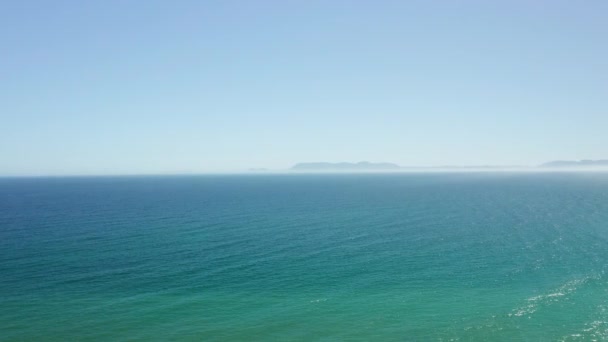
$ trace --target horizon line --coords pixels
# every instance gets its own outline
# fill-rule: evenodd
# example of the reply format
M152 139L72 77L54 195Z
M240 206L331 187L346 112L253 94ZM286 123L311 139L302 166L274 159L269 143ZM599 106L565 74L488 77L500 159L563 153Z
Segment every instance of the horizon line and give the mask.
M509 167L503 168L497 167L485 168L481 167L477 168L473 167L406 167L402 169L390 170L293 170L289 169L271 170L264 170L212 171L188 172L148 173L110 173L106 174L94 173L89 174L85 173L63 174L14 174L0 175L0 179L29 178L88 178L121 177L157 177L168 176L177 177L184 176L245 175L257 176L268 175L299 175L314 174L321 175L325 174L329 175L350 174L381 174L385 175L394 174L428 174L451 173L582 173L603 173L608 172L608 167L589 167L585 168L569 167L559 167L555 168L541 167Z

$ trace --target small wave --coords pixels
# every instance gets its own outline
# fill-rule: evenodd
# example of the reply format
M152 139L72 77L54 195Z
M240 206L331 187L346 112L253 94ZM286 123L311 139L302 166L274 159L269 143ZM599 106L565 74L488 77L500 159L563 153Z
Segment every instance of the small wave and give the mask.
M574 292L582 285L591 279L591 277L583 277L585 278L576 279L568 282L547 294L544 294L531 297L526 300L527 303L521 307L515 309L507 315L511 317L513 316L518 317L530 315L537 311L540 305L548 305L555 302L559 302L560 298L568 295Z
M323 299L319 299L311 300L310 303L316 303L328 301L327 300L326 298L321 298Z
M576 333L571 334L562 338L560 341L572 341L581 340L588 341L586 340L597 341L604 341L608 339L608 321L596 320L585 324L585 328L580 331Z

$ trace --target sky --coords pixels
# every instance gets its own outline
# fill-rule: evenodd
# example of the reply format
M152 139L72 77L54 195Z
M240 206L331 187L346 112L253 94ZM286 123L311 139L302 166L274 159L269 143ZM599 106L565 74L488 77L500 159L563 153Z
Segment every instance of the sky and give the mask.
M239 171L251 168L286 169L296 162L330 161L391 162L406 166L469 165L535 165L555 159L608 159L608 1L523 0L495 1L342 1L338 0L266 1L197 0L169 1L106 0L102 1L18 1L0 1L0 175L152 174Z

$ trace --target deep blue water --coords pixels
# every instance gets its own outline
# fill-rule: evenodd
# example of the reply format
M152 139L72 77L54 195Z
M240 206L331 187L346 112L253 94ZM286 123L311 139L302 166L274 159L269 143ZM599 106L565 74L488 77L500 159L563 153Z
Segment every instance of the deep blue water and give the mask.
M372 340L503 341L608 340L608 173L571 173L519 174L499 173L443 174L281 175L31 178L0 178L0 341L62 340L182 340L231 341Z

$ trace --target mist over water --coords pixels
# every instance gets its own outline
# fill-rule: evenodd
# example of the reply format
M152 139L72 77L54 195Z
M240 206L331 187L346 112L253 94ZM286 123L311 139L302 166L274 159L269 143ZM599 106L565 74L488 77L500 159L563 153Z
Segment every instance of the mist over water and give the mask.
M606 274L608 249L608 173L522 173L490 172L476 173L319 175L315 174L158 177L0 178L0 340L161 340L174 339L197 340L471 340L600 340L608 338L608 278Z

